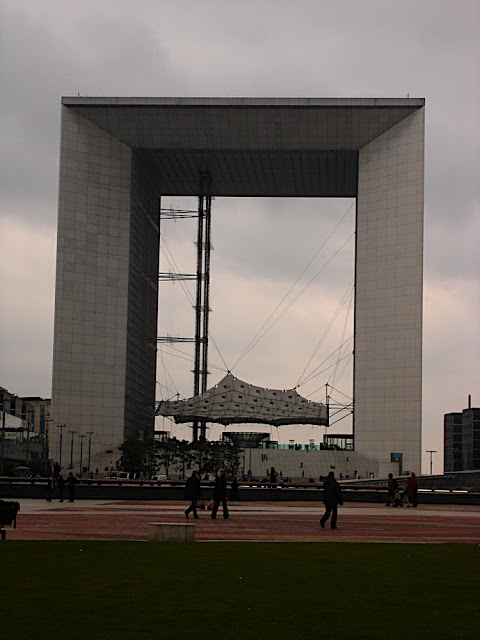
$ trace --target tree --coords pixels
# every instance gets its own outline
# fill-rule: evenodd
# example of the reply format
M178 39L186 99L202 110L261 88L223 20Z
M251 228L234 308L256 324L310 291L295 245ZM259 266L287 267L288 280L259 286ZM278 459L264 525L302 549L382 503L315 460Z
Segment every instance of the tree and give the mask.
M201 478L205 472L209 470L209 453L210 443L206 441L198 441L193 443L191 449L192 453L192 464L198 468L199 474Z
M193 444L185 440L183 440L177 443L176 459L174 464L176 469L181 471L181 476L184 480L186 473L186 469L190 469L192 461L194 457L193 448Z
M158 470L159 465L157 459L157 454L156 441L151 439L144 442L145 454L144 461L145 471L148 478L150 478L155 475Z
M211 471L216 476L220 470L224 468L224 446L222 442L209 442L208 459L208 471Z
M240 465L240 451L235 443L223 442L223 467L232 478L237 476Z
M145 460L146 456L146 443L135 438L129 438L118 448L122 454L119 464L120 469L130 473L145 472L146 470Z
M157 466L163 466L165 470L167 477L169 476L169 472L170 466L174 463L177 456L177 452L178 442L176 439L168 439L170 440L159 442L155 442L155 458Z

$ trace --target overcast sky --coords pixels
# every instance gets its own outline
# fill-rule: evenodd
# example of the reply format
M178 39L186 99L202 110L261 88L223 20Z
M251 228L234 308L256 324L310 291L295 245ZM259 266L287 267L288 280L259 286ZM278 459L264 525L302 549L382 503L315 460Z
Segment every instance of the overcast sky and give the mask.
M61 95L108 96L424 97L426 101L426 138L423 450L436 449L434 471L443 469L443 413L465 409L469 392L475 406L480 406L480 362L479 207L480 3L476 0L361 0L242 0L136 0L54 1L0 0L0 120L2 145L0 181L1 239L0 264L1 334L0 385L19 395L51 396L51 379L60 116ZM350 282L353 277L353 209L349 200L267 201L218 199L213 203L212 334L222 356L211 347L212 385L222 376L222 357L231 368L296 280L300 279L285 303L302 293L260 342L239 363L232 373L253 383L282 389L295 385L312 356L306 371L322 370L322 362L335 350L347 357L351 332ZM161 291L176 317L161 312L162 332L192 335L192 309L179 284ZM159 394L191 392L190 364L166 351L159 365ZM194 259L194 227L187 223L165 223L165 243L183 272ZM340 393L351 394L351 358L343 361L298 390L314 400L323 399L322 385L333 378ZM320 439L318 429L280 432L281 441ZM319 340L338 311L337 321L323 342ZM162 267L169 268L164 254Z

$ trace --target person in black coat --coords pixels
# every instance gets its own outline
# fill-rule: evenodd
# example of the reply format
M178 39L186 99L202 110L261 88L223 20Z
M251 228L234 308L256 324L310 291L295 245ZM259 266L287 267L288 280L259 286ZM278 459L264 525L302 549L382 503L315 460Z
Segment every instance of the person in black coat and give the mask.
M239 501L240 499L239 490L239 486L238 482L236 478L233 478L231 485L230 500L235 501Z
M75 486L76 481L75 477L71 471L68 475L67 480L67 488L69 500L69 502L74 502Z
M321 528L325 528L325 524L332 514L331 529L336 529L337 515L337 510L338 504L343 505L343 499L341 490L339 485L335 478L334 472L330 471L327 478L324 483L324 502L326 510L320 521Z
M201 489L199 476L197 471L195 469L187 480L185 487L185 498L191 501L191 504L185 512L185 516L188 520L189 513L193 511L194 518L198 518L197 509L197 504Z
M393 474L389 472L387 482L388 498L387 502L385 506L395 506L395 496L398 486L398 482L393 478Z
M64 496L65 480L62 474L60 473L57 480L57 483L59 495L59 502L63 502L64 500Z
M226 476L225 471L222 471L220 475L216 477L213 496L214 502L214 506L212 510L211 518L215 519L221 501L222 502L223 510L223 516L226 520L229 516L227 504L227 487Z
M55 485L55 479L53 474L53 472L47 480L47 495L46 499L47 503L52 501L52 497L54 493Z

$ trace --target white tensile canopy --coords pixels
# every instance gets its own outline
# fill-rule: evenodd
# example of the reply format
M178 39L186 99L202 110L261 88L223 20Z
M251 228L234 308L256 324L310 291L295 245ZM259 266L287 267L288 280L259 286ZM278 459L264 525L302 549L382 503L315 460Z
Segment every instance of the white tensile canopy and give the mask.
M269 389L252 385L236 378L230 372L219 383L202 394L183 400L161 401L156 411L156 415L172 417L176 423L184 423L199 420L225 425L247 423L259 423L277 426L296 424L306 424L328 426L328 414L326 405L308 400L299 395L295 389L285 390Z

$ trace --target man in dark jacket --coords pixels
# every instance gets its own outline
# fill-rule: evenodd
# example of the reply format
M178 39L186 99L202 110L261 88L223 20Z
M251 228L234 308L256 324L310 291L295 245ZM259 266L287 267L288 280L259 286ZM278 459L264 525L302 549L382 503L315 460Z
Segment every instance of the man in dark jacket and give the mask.
M222 471L220 475L216 477L213 498L215 502L214 506L212 510L211 518L215 519L221 501L222 502L223 510L223 516L226 520L229 516L227 504L227 487L226 476L225 471Z
M64 500L64 496L65 480L62 474L60 473L57 480L57 484L59 493L59 502L63 502Z
M198 518L197 509L197 502L200 495L201 490L199 477L198 473L195 469L191 475L188 479L185 486L185 498L191 501L191 504L185 512L185 515L188 520L189 513L193 511L194 518Z
M66 485L67 483L67 489L69 498L69 502L74 502L75 486L76 481L75 477L71 471L68 475Z
M398 486L398 482L393 478L393 474L389 472L387 482L388 498L387 502L385 506L395 506L395 494Z
M342 493L339 485L335 478L334 472L330 471L327 478L324 483L324 502L326 510L320 521L321 528L325 528L325 524L328 520L332 513L331 529L336 529L337 515L337 508L338 504L343 505Z

